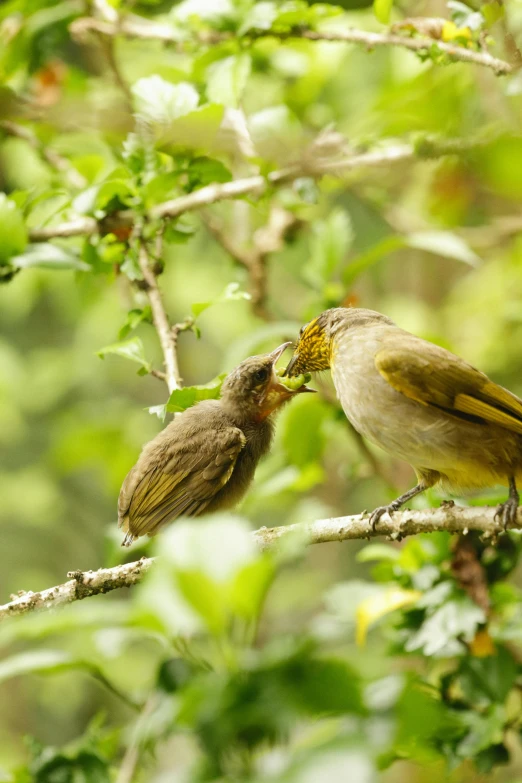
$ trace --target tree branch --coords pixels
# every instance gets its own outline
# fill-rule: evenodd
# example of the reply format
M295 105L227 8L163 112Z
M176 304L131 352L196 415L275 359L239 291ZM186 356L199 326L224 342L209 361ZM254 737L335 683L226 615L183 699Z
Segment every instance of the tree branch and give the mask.
M95 595L125 587L129 587L139 582L153 563L153 559L143 558L141 560L112 568L100 569L94 572L71 571L67 574L69 581L57 586L35 593L30 591L22 593L10 603L0 607L0 620L38 610L50 609Z
M272 528L261 528L251 534L261 549L267 550L275 546L280 539L290 535L301 535L308 545L347 540L362 540L382 536L398 541L407 536L421 533L442 532L465 534L472 530L482 532L485 538L494 538L504 531L495 518L496 507L463 507L447 502L436 509L396 511L391 519L387 514L381 518L375 531L369 526L369 515L365 513L358 515L318 520L308 524L302 523ZM93 572L72 571L67 574L71 581L36 593L28 592L20 595L9 603L0 607L0 620L37 610L50 609L98 594L133 585L139 582L155 561L150 558L143 558L138 561ZM522 528L522 506L518 511L518 528Z
M255 315L266 321L270 321L271 317L266 305L268 291L267 270L267 265L270 254L282 249L287 235L300 221L291 213L274 203L271 207L268 223L255 231L252 238L253 242L253 247L243 247L232 238L225 227L208 214L203 214L203 220L208 231L227 253L239 264L245 267L248 273L252 309Z
M155 206L149 212L149 219L176 218L186 212L196 210L223 201L246 195L261 194L270 187L280 186L304 176L308 176L317 179L327 174L341 178L344 174L358 168L386 166L418 158L434 158L461 153L474 148L481 143L476 141L452 140L434 141L427 139L418 145L406 144L394 144L367 152L332 159L310 158L303 163L295 164L284 169L272 172L266 177L259 175L222 183L213 183L190 193ZM81 217L53 226L31 229L29 233L30 240L34 242L77 236L89 236L97 233L99 226L93 217ZM132 224L132 211L124 210L114 217L113 228L117 228L119 220L126 229Z
M138 256L139 265L146 284L146 291L151 307L153 323L159 338L164 358L166 382L170 393L182 386L182 380L180 375L177 354L177 337L179 330L171 327L164 307L161 293L157 282L157 278L151 266L145 243L140 241Z
M302 38L314 41L328 41L352 43L364 46L369 50L381 46L395 46L408 49L415 52L426 52L433 49L455 60L470 63L491 69L498 75L505 75L513 72L515 68L507 62L493 56L489 53L439 41L427 36L418 36L412 37L388 32L384 33L377 33L353 28L328 32L322 32L304 29L295 29L285 33L266 31L250 32L243 36L243 40L255 40L265 37L274 37L279 39ZM70 26L71 34L76 37L81 37L88 31L94 31L109 36L121 35L125 37L158 40L181 47L185 43L171 26L150 21L136 16L121 17L117 22L87 18L76 19ZM198 37L197 42L205 44L214 44L231 38L230 34L214 34Z
M298 37L314 40L342 41L361 44L371 49L377 46L396 46L419 52L428 51L434 47L439 51L456 60L471 63L492 69L498 75L505 75L514 71L513 66L506 62L491 55L487 52L480 52L460 46L434 40L426 36L412 37L388 33L375 33L354 29L350 29L328 33L309 31L303 31Z
M29 229L29 237L31 242L43 242L57 238L66 238L76 236L90 236L98 232L98 223L94 218L88 217L79 217L54 226Z

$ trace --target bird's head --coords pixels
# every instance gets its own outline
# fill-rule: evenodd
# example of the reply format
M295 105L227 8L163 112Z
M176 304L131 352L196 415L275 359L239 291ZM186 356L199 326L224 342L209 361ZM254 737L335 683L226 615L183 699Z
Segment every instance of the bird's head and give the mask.
M325 370L330 368L333 339L345 308L333 308L322 313L301 328L297 342L294 349L294 353L285 371L285 375L292 377L304 372L312 372Z
M275 365L286 348L290 346L292 342L286 342L270 353L247 358L231 372L223 382L221 393L221 397L225 404L233 406L235 410L257 421L263 420L296 394L314 391L303 384L296 388L290 388L282 382L280 377L276 373Z
M285 375L292 377L307 372L323 371L330 368L331 364L335 339L339 333L364 327L380 322L394 324L391 320L377 312L360 308L346 308L341 307L328 309L301 328L297 342L294 349L294 353L285 371Z

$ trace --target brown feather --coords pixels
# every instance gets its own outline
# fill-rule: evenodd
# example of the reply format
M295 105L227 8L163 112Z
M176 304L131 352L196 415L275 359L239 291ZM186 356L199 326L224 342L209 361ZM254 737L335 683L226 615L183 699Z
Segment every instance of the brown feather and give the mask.
M432 405L454 414L464 413L522 435L522 400L488 379L488 377L445 349L422 340L406 333L401 334L401 348L384 346L375 356L375 365L384 379L397 391L425 406Z

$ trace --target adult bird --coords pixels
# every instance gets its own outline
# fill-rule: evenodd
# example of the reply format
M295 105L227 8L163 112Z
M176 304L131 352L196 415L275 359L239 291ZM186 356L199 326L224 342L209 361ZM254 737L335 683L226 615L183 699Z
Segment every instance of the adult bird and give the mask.
M130 546L134 539L145 534L153 536L160 527L182 515L193 516L233 506L244 496L253 478L259 459L269 451L273 433L273 414L296 394L314 391L303 385L289 389L276 374L274 365L291 342L287 342L268 354L248 358L233 370L223 382L220 399L203 401L175 416L173 421L144 447L137 462L123 482L118 501L119 526L126 532L121 546Z
M373 528L384 513L391 514L409 500L434 485L440 485L443 490L455 493L502 484L509 486L509 498L497 508L496 518L506 527L516 522L519 499L516 482L522 480L522 400L455 355L400 328L388 317L372 310L356 308L334 308L323 312L302 328L291 360L285 371L288 376L331 368L337 395L346 415L357 431L390 454L412 464L417 476L417 485L386 506L377 507L369 518Z

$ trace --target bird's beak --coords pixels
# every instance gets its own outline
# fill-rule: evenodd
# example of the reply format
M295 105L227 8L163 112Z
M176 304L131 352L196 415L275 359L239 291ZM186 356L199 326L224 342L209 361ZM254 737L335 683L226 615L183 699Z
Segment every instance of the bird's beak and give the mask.
M282 384L275 371L275 365L283 353L293 343L287 342L277 348L269 354L272 364L272 376L260 402L260 406L263 410L265 415L267 415L280 406L285 401L296 394L305 393L315 393L316 390L310 388L304 385L297 389L293 390Z
M287 396L297 393L315 393L316 390L308 388L305 384L298 389L294 390L290 390L279 381L274 373L268 388L268 391L274 391ZM278 360L287 348L291 346L293 342L289 341L284 343L274 350L270 355L274 367ZM292 363L295 363L296 357L294 356L283 374L287 376L288 368L292 366Z
M298 359L298 354L294 353L283 374L284 376L291 377L292 375L292 370L296 363Z
M275 365L281 356L288 347L292 345L292 342L289 341L284 343L277 348L269 354L271 360L273 365Z

